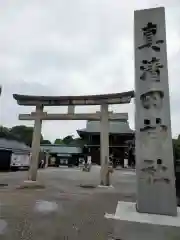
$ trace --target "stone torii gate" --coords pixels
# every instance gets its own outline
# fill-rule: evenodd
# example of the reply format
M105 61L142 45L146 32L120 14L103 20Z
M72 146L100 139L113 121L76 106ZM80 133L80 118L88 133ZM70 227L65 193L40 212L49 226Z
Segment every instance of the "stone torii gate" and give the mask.
M127 92L110 94L98 95L74 96L34 96L14 94L13 96L19 105L28 106L35 106L36 108L35 112L31 112L31 114L19 114L19 120L34 120L34 129L32 143L32 156L30 166L29 175L28 179L31 181L36 181L37 177L38 162L40 147L40 142L42 122L44 120L93 120L95 121L100 120L101 124L100 143L101 167L100 180L100 184L106 186L110 184L108 172L109 150L109 120L117 119L123 119L123 113L110 113L108 110L108 105L115 104L128 104L134 96L134 91L129 91ZM101 109L100 113L75 113L75 106L82 106L85 105L100 105ZM61 114L49 114L43 111L44 106L68 106L68 112Z

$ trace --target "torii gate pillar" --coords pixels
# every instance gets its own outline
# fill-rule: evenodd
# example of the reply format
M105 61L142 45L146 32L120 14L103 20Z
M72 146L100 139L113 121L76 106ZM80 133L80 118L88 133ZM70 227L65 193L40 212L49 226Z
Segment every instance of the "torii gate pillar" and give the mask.
M39 159L40 143L41 137L41 133L42 121L38 115L39 114L41 114L43 110L43 106L41 104L40 106L36 106L36 117L34 125L33 137L32 144L32 154L30 167L28 176L28 180L35 181L36 181L37 177L38 163Z
M101 171L100 176L101 178L100 185L105 186L109 186L110 184L109 173L108 169L109 155L109 119L108 104L102 104L101 107L101 119L100 123L101 127L100 132L100 149L101 167Z

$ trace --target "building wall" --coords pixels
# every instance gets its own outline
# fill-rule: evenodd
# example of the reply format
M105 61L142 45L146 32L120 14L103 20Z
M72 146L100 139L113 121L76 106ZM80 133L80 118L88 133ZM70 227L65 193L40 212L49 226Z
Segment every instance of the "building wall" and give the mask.
M117 162L119 163L117 164L123 165L123 162L125 157L125 153L127 149L126 147L109 147L109 151L110 155L113 154L114 161ZM92 163L94 163L100 165L100 146L92 147L94 146L90 147L90 151L88 155L92 156L91 157Z
M124 160L125 156L125 153L128 152L129 146L127 142L127 141L131 141L133 142L134 135L130 134L126 134L122 135L118 134L111 134L109 137L109 151L110 155L113 154L114 160L115 161L119 164L123 165ZM88 137L87 146L87 150L85 149L83 150L84 154L88 155L89 154L90 155L92 159L92 163L100 164L100 136L98 135L89 135Z
M110 135L109 136L109 145L112 146L121 146L126 145L125 141L130 140L131 140L135 137L134 136L133 134L126 134L122 135L118 134L112 134ZM88 143L86 144L91 145L100 145L100 136L99 134L97 135L89 135L88 139Z

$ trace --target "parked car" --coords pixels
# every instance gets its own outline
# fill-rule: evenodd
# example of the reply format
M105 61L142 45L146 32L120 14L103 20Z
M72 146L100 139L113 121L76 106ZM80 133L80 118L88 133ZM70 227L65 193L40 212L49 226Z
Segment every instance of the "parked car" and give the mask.
M17 154L12 153L10 165L11 170L14 171L22 169L29 169L30 163L30 156L28 155L23 154L19 154L15 153Z

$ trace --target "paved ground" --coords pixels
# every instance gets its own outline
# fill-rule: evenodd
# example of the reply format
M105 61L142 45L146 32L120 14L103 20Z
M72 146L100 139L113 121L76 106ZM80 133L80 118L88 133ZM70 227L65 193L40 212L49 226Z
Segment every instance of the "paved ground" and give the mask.
M104 218L105 212L114 213L118 200L135 201L135 175L133 171L124 170L119 170L114 172L112 180L114 188L108 189L97 188L91 189L85 189L78 186L81 184L89 184L98 185L99 181L99 168L94 167L90 173L83 172L77 169L59 168L57 169L51 168L39 171L39 180L45 183L46 188L37 190L23 189L16 189L16 187L26 179L27 172L22 172L0 173L0 184L8 184L8 186L0 186L0 239L3 240L42 240L72 240L97 240L101 240L111 239L113 229L111 223Z

